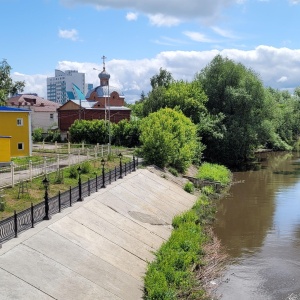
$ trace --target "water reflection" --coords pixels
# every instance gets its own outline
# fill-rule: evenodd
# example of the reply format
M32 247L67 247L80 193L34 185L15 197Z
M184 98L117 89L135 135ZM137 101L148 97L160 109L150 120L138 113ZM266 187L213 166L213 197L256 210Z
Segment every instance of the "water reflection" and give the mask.
M223 295L222 299L228 299L232 300L239 299L247 300L258 299L287 299L293 293L300 296L300 191L300 161L298 155L283 153L264 154L261 170L234 173L234 179L237 183L233 185L228 196L221 200L218 209L215 232L226 248L233 262L224 276L226 280L220 287L218 292Z

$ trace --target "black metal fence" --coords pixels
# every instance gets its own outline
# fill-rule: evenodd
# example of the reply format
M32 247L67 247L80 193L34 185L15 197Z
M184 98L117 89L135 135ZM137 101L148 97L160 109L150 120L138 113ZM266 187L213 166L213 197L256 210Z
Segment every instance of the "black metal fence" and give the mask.
M109 171L100 176L98 176L83 183L79 180L79 185L75 187L71 187L66 191L55 196L51 198L45 197L44 201L35 205L31 204L31 207L18 213L15 212L14 215L4 220L0 221L0 244L12 238L18 237L18 234L30 228L34 228L34 225L44 220L48 220L52 215L60 212L64 209L71 206L76 202L81 201L87 196L97 191L101 188L105 188L109 184L120 179L133 171L135 171L138 166L138 158L134 158L130 163L120 163L119 167L115 167L115 169Z

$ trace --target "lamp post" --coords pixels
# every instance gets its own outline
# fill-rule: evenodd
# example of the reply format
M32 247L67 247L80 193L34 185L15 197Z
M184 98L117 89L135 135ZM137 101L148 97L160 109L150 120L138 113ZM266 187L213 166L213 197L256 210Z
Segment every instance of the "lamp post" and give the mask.
M79 177L78 181L79 191L79 199L78 197L77 201L83 201L82 197L82 193L81 180L81 172L82 170L80 166L77 168L77 169Z
M106 188L105 183L105 172L104 174L105 169L104 171L105 162L104 158L101 159L102 171L102 184L101 188Z
M119 156L120 162L120 174L119 178L123 178L122 175L122 153L120 152L118 156Z
M49 181L46 176L45 177L42 182L44 186L45 190L45 194L44 198L45 204L45 215L43 219L44 220L50 220L51 218L51 216L49 214L49 202L48 193Z

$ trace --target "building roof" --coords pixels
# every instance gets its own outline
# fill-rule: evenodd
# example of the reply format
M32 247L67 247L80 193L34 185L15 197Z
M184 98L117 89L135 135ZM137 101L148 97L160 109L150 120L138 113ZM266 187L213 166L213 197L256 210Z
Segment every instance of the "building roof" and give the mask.
M90 98L92 92L96 92L98 97L107 97L109 96L108 93L111 94L113 92L117 92L121 98L124 98L124 96L123 92L119 89L115 87L111 86L97 86L97 87L92 89L87 93L86 98L86 99Z
M93 108L93 106L97 103L96 101L80 100L68 100L71 101L79 106L81 105L82 108L87 108L85 109Z
M32 94L22 94L11 98L7 100L7 105L16 107L21 108L21 107L28 108L33 111L40 112L55 112L58 107L61 105L57 103L43 98Z
M14 107L6 106L0 106L0 112L30 112L30 110L28 109L23 109Z

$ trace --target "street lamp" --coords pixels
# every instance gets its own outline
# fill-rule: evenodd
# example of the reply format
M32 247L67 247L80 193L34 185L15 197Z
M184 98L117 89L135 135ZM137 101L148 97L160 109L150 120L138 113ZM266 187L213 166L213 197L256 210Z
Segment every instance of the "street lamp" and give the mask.
M101 188L106 188L105 183L105 172L104 174L105 169L104 171L105 162L104 158L101 159L102 171L102 184Z
M119 178L122 178L122 153L120 152L118 156L119 156L120 162L120 174Z
M78 197L77 201L83 201L82 197L82 193L81 180L81 174L82 170L80 166L77 168L77 169L79 177L78 181L79 191L79 199Z
M51 216L49 214L49 202L48 193L49 181L46 176L45 177L42 182L45 189L44 202L45 200L45 215L43 219L44 220L50 220L51 218Z

